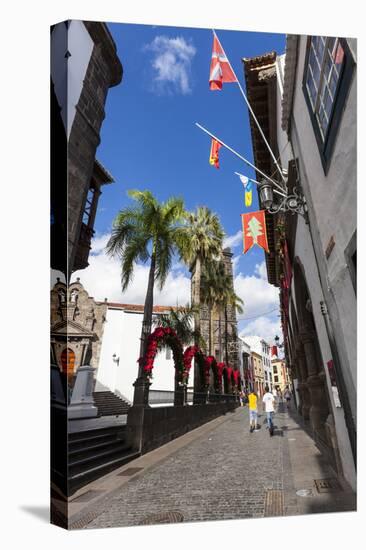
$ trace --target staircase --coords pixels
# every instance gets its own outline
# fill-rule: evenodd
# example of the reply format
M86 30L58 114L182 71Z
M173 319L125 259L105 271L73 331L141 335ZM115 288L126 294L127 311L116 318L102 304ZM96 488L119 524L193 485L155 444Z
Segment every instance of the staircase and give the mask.
M125 438L125 433L126 425L114 426L103 428L68 434L68 472L69 494L74 493L77 489L109 472L138 457L140 453L132 450L127 444Z
M103 391L101 392L93 392L94 403L98 410L98 416L114 416L127 414L130 405L111 391Z

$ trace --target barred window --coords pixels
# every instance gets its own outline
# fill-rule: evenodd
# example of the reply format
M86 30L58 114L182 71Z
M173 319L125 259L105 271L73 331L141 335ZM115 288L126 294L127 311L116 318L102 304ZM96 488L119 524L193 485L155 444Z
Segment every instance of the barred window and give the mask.
M319 148L325 173L327 171L341 116L350 84L355 63L346 39L335 37L311 36L308 40L303 82L303 88Z

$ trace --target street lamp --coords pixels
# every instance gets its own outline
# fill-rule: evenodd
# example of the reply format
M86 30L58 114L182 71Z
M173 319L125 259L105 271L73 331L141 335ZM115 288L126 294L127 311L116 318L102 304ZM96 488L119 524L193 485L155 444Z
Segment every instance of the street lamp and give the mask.
M306 202L304 197L298 189L294 188L290 195L287 194L283 197L281 202L274 202L273 187L271 183L264 179L262 179L259 185L259 194L261 203L265 210L272 214L276 214L280 212L291 212L292 214L297 213L305 217L306 213Z

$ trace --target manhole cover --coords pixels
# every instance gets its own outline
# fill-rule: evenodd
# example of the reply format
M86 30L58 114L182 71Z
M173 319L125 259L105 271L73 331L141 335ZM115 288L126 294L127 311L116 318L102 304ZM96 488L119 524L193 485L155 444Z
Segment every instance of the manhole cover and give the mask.
M141 467L136 467L134 468L129 468L123 471L116 475L121 476L131 476L140 471L144 469Z
M336 478L325 478L327 479L322 479L314 480L317 490L319 493L323 493L336 492L342 491L342 489Z
M301 489L297 491L296 490L296 495L302 497L307 497L312 496L312 491L308 489Z
M104 491L90 490L86 492L77 497L70 502L87 502L94 498L96 496L102 493Z
M164 524L182 522L184 518L183 514L178 511L169 511L167 512L163 512L149 515L143 520L138 524L141 525Z

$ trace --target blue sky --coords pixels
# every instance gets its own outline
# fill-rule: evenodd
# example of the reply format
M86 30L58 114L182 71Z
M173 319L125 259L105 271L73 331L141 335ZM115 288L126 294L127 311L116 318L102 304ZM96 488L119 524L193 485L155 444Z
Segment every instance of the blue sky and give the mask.
M113 176L116 183L104 187L99 203L95 227L96 233L89 268L80 275L86 286L99 299L107 298L127 302L142 301L146 288L144 282L146 272L142 266L138 267L133 288L124 295L118 296L119 277L116 269L102 253L113 219L119 210L129 203L126 191L131 188L149 189L162 201L173 195L183 196L187 210L204 204L219 214L224 230L230 238L235 261L236 289L246 304L244 317L250 320L240 322L240 329L248 333L261 330L272 336L278 323L278 312L261 316L277 307L277 291L266 283L263 252L256 246L244 256L240 239L241 221L240 214L245 212L243 188L235 170L253 178L255 173L231 153L223 148L220 152L220 170L209 165L210 138L194 125L199 122L252 162L252 149L247 108L236 83L225 83L222 91L209 91L208 81L213 37L210 29L201 29L122 24L109 24L124 71L122 83L109 91L106 104L106 117L103 123L97 157ZM285 52L285 35L236 31L222 31L215 29L236 73L244 87L244 80L242 58L260 55L273 50L280 54ZM188 291L188 275L185 269L177 262L169 280L165 295L156 294L155 303L181 302ZM257 196L255 192L251 210L258 210ZM101 276L104 282L103 290L97 283Z

